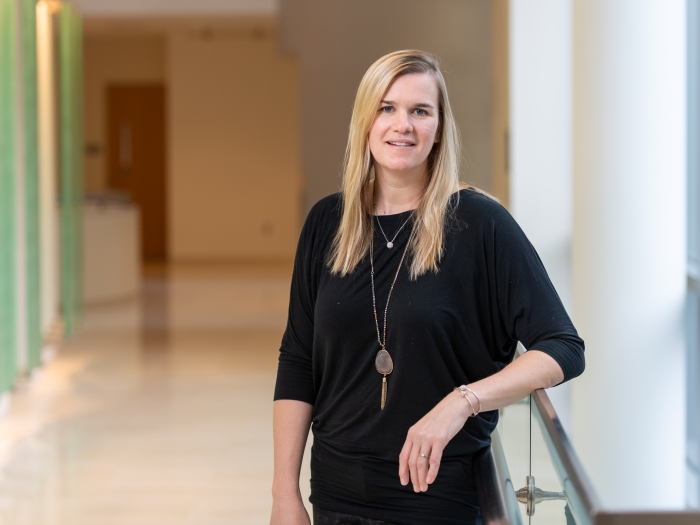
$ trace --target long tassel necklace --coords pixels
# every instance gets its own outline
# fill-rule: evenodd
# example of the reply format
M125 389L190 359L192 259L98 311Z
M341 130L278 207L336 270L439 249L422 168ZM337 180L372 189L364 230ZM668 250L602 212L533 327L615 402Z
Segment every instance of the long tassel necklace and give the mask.
M383 340L379 329L378 316L376 306L376 301L374 277L373 253L374 237L374 228L372 228L372 237L370 245L371 281L373 305L375 324L380 349L375 358L375 366L378 372L383 375L381 399L381 409L383 410L386 404L387 392L387 375L391 374L393 370L393 361L386 347L387 316L389 301L407 251L413 237L414 229L411 233L404 250L395 275L390 287L384 312L383 333Z

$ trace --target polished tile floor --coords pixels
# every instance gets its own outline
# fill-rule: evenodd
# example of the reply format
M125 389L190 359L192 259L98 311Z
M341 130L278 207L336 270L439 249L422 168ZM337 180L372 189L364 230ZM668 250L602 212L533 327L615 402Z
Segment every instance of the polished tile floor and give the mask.
M256 525L268 523L271 502L272 456L272 399L279 343L285 327L291 264L146 267L141 296L126 302L88 306L79 332L56 348L55 355L31 378L21 383L7 400L0 400L0 525ZM531 468L539 486L546 490L560 490L539 431L534 424L532 454L529 439L530 425L528 405L519 404L505 409L499 426L514 485L522 486ZM561 501L539 505L533 523L565 523ZM301 491L308 506L308 446L301 476Z
M278 348L285 323L291 265L187 266L148 269L140 298L127 302L87 307L81 328L73 338L61 344L54 358L29 380L18 386L0 420L0 525L95 525L264 524L269 520L272 461L271 409ZM301 476L308 481L308 463Z

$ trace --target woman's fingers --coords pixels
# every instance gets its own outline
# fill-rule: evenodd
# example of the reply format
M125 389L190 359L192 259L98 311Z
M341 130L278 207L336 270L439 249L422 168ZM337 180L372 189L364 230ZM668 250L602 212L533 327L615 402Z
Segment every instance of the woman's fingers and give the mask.
M429 467L429 463L431 459L430 454L430 448L428 448L428 444L424 444L420 449L421 451L417 458L417 468L416 468L418 477L416 481L420 491L423 492L427 490L427 483L426 479L428 474Z
M435 480L437 476L439 469L442 455L443 447L438 445L434 445L431 451L431 454L429 462L429 470L427 474L426 481L427 484L432 484Z
M409 469L408 462L410 457L411 447L411 443L408 438L405 443L399 456L399 473L400 481L403 486L407 485L409 481Z
M428 485L434 482L438 474L444 449L447 444L464 424L466 418L462 413L463 405L454 403L462 400L458 397L448 396L413 426L409 429L405 443L399 456L399 475L402 485L406 486L411 481L415 492L423 492L428 490Z
M420 444L413 442L412 445L409 461L409 467L410 477L413 488L415 492L420 492L420 487L418 473L417 462L420 449Z
M437 440L412 441L407 440L401 453L399 465L399 473L401 482L404 486L411 482L415 492L424 492L428 490L428 485L434 482L438 472L444 446Z
M401 484L405 486L411 481L415 492L422 492L427 491L428 485L433 483L437 476L439 469L443 450L445 445L437 438L433 440L429 439L421 440L416 439L409 435L403 447L399 457L399 475Z

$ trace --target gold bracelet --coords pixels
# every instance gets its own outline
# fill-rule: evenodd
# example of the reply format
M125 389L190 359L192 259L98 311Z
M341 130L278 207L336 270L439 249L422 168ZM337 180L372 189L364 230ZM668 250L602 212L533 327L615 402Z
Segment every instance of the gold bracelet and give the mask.
M479 404L479 406L478 410L475 415L476 415L481 412L482 405L480 399L476 393L465 385L464 384L464 389L473 394L477 400Z
M467 395L467 390L468 390L465 385L461 385L463 386L456 387L455 386L454 391L459 391L461 397L463 397L469 404L472 410L472 414L468 417L475 417L478 413L475 409L473 404Z

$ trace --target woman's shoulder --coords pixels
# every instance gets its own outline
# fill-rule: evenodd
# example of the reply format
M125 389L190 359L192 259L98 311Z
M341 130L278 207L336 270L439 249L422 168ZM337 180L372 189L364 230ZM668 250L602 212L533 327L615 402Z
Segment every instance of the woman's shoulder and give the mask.
M328 242L333 237L338 226L342 209L342 199L340 193L334 193L323 198L316 202L311 208L308 213L302 230L301 241L303 244L310 243L319 247L319 240L322 245Z
M458 217L468 222L476 220L480 222L497 223L504 221L509 222L513 220L509 212L497 199L482 191L470 186L462 189L455 193L458 199L455 211Z
M531 248L529 240L520 226L508 210L494 198L483 192L470 188L460 190L459 202L456 208L456 216L461 223L467 226L464 230L471 237L477 231L480 238L486 240L487 245L493 242L501 246L507 246L516 250L523 250Z
M321 230L336 229L342 212L342 197L341 193L335 193L322 198L313 205L309 211L305 223L305 229Z
M319 218L327 219L333 216L340 217L342 205L342 194L338 192L326 196L317 201L310 210L308 214L308 218L318 219Z

